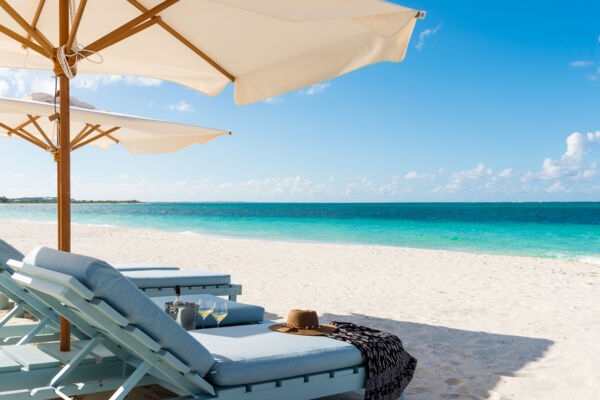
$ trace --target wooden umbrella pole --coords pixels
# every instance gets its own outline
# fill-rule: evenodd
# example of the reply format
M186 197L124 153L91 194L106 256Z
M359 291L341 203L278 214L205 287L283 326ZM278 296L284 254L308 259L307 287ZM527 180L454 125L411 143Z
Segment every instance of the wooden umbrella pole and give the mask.
M57 202L59 221L58 219L59 250L70 252L71 248L71 234L70 230L71 224L70 201L71 197L70 190L70 104L69 79L61 69L59 74L60 94L59 144L57 166L58 164L58 185ZM69 37L69 0L59 0L59 46L66 45ZM60 330L60 351L70 351L70 326L69 321L61 317Z

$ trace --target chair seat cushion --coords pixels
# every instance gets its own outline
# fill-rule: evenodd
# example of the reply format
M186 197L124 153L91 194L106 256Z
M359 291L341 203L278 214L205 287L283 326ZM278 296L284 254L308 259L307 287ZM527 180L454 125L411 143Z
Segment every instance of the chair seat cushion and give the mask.
M73 276L94 293L95 297L102 299L128 319L130 323L141 329L163 347L168 350L202 376L209 371L214 362L213 356L207 350L170 317L128 279L107 263L94 258L59 251L47 248L36 248L24 258L25 263Z
M212 354L216 361L206 378L212 383L219 386L239 385L279 379L361 365L363 361L359 350L351 344L321 336L308 336L292 335L268 330L269 323L189 331L191 335L203 344Z
M226 302L228 305L228 315L220 324L221 327L225 326L245 324L262 322L264 319L264 308L259 306L252 305L231 301L208 294L203 294L199 295L182 295L183 301L199 303L200 299L209 299L218 302ZM150 298L163 310L165 303L173 301L173 296L166 296L162 297L156 297ZM204 328L216 327L218 322L210 315L204 320ZM198 315L197 324L198 328L202 327L202 318Z
M177 285L182 286L226 285L231 282L230 275L217 273L209 271L187 270L146 270L144 271L122 271L123 275L130 279L138 288L146 289L147 288L156 288L173 287Z
M112 265L119 271L133 271L154 270L179 270L178 267L160 264L146 263L121 263Z

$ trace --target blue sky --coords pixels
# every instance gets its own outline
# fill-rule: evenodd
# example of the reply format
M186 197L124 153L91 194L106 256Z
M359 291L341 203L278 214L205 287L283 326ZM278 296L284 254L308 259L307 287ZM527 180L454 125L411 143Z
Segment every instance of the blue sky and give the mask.
M427 11L427 19L418 22L404 62L377 64L313 87L248 106L235 106L231 87L213 98L173 84L131 77L79 76L73 83L72 95L107 110L232 130L234 135L168 155L132 156L117 145L106 151L86 147L73 153L73 197L79 199L137 199L151 201L513 201L600 200L600 97L600 3L591 1L556 2L548 1L406 1L399 4ZM0 195L14 196L55 195L55 166L49 155L18 139L0 139ZM50 71L0 70L0 96L18 97L33 91L53 91Z

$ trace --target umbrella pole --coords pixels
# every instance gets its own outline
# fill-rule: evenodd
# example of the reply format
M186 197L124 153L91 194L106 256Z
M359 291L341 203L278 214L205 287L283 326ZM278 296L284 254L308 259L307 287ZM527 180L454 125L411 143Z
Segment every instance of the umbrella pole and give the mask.
M71 226L70 201L71 197L70 192L70 104L69 79L60 68L59 80L60 91L59 144L57 166L57 181L58 237L58 248L63 251L70 252L71 248L71 234L70 230ZM69 0L59 0L59 38L60 46L66 45L68 40L69 32ZM70 322L61 316L60 323L60 351L70 351Z

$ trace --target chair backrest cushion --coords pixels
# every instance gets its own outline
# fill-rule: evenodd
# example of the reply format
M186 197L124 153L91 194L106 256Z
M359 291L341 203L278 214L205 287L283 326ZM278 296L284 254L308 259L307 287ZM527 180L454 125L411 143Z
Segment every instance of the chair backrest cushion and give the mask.
M179 325L131 282L112 266L103 261L90 257L40 247L35 249L25 257L24 262L33 265L73 276L93 292L95 297L101 298L127 318L131 324L135 325L176 356L199 374L203 376L209 371L215 361L211 353Z
M12 246L6 242L0 239L0 270L6 268L10 268L6 264L7 260L13 259L18 261L22 261L24 257L22 253Z

